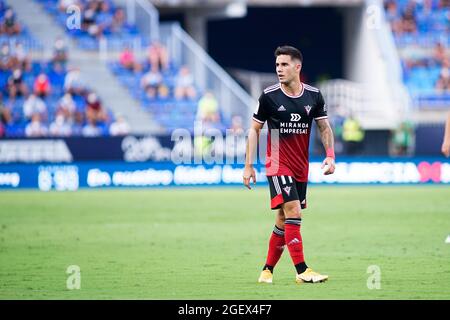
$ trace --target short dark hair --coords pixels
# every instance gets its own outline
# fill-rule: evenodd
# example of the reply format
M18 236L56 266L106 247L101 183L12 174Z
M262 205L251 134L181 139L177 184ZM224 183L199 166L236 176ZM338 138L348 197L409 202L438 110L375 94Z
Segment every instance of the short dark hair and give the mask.
M290 59L298 59L302 64L303 62L303 56L299 49L296 48L291 46L285 45L283 46L279 46L275 51L275 57L277 57L280 55L288 55L292 58Z

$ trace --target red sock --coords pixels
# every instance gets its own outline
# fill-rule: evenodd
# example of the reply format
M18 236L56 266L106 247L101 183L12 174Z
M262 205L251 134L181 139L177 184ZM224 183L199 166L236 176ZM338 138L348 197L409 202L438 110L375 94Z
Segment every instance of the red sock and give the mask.
M285 241L287 245L288 249L294 265L296 265L300 263L304 263L303 246L300 230L301 219L289 218L285 220Z
M276 226L275 226L270 239L269 244L269 248L267 257L266 262L266 267L273 269L279 260L281 256L284 249L285 241L284 230L281 229Z

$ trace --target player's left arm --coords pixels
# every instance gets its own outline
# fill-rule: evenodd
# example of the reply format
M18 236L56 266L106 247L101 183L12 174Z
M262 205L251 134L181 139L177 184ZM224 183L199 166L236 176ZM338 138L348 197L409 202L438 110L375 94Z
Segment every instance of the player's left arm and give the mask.
M448 113L447 120L446 120L444 137L442 145L441 150L444 155L444 156L449 157L450 155L450 113Z
M334 142L334 136L331 127L327 118L323 118L325 119L320 119L316 120L319 130L322 143L326 152L326 157L323 162L321 167L322 169L326 166L329 168L323 173L326 175L333 174L335 170L335 165Z

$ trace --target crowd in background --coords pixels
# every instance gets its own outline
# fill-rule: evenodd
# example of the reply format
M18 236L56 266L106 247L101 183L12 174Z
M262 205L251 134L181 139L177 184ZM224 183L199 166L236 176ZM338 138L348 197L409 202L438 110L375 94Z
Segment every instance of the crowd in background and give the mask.
M68 136L72 135L93 136L108 134L108 125L112 117L108 113L97 94L88 88L79 69L75 67L68 67L68 50L62 38L55 41L52 56L49 61L33 61L22 43L18 42L5 42L0 45L0 113L1 117L0 128L0 135L36 137L51 136ZM21 24L16 20L14 11L1 1L0 4L1 32L10 35L20 34Z
M430 92L443 93L450 92L450 69L449 50L448 46L450 37L450 0L385 0L385 10L387 19L390 23L393 34L400 46L421 47L423 49L421 54L401 54L404 73L404 80L412 93L425 93ZM422 43L422 39L426 39L426 44ZM403 43L404 39L410 39Z
M119 34L123 32L127 32L133 29L133 27L127 24L127 21L125 11L122 7L115 7L113 2L109 0L57 0L57 6L59 13L65 15L69 9L76 7L80 11L81 17L81 29L75 31L82 34L86 34L94 38L98 39L106 35L115 34ZM55 1L48 0L49 3L55 3Z
M153 42L146 48L144 58L138 59L130 47L125 47L120 54L115 68L115 72L119 78L123 76L124 82L136 84L128 86L131 92L144 106L150 106L149 111L153 113L157 120L159 115L164 114L162 111L166 110L168 114L175 113L171 120L171 125L178 125L181 127L192 127L195 121L200 121L205 128L213 127L222 128L223 122L220 112L220 107L217 98L212 90L201 91L196 84L194 76L190 69L187 65L176 66L170 59L167 48L162 44L158 42ZM183 107L176 107L184 103L195 105L195 110L190 109L187 113L183 113ZM180 120L184 123L177 123L176 112L184 115Z

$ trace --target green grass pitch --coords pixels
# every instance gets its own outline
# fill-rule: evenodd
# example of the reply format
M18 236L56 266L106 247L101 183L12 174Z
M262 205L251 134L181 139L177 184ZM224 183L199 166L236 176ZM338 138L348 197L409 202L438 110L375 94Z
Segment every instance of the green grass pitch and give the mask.
M0 192L0 299L300 299L450 299L450 245L444 242L450 231L450 188L445 186L380 186L360 187L310 186L308 192L308 209L304 211L302 230L306 261L311 267L331 277L327 283L296 285L295 272L286 249L275 271L273 285L258 284L257 279L265 260L268 240L273 227L274 215L268 208L268 187L258 186L250 191L243 188L192 188L82 191L71 193L45 193L32 191ZM78 265L81 271L81 289L69 290L66 286L69 265ZM381 289L369 289L371 275L369 266L379 266Z

